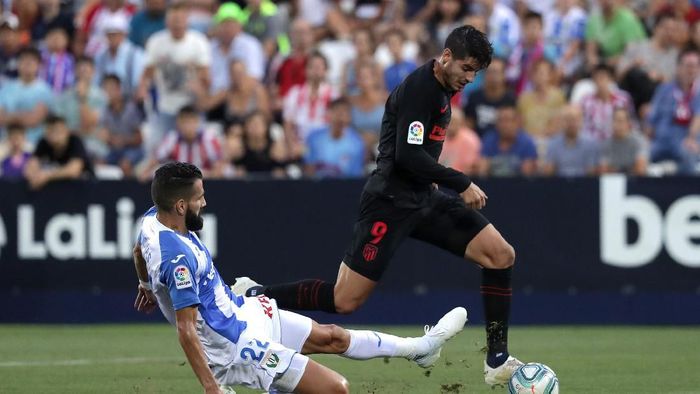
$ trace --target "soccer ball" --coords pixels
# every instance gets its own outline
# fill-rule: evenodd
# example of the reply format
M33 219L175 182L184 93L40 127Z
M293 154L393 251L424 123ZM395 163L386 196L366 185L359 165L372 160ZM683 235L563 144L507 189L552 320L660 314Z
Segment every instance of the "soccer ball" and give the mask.
M529 363L521 366L513 373L509 382L508 389L509 393L514 394L559 394L559 383L555 373L552 369L545 365L540 363Z

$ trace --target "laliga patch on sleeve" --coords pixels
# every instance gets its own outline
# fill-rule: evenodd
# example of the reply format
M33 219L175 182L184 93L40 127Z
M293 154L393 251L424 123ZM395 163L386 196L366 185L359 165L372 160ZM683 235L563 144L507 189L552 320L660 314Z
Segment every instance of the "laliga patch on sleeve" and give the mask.
M407 142L408 144L421 145L423 144L424 136L424 125L418 121L413 121L409 126L408 131Z
M183 265L179 265L173 270L175 280L175 284L177 289L181 289L188 288L192 287L192 280L190 272L187 267Z

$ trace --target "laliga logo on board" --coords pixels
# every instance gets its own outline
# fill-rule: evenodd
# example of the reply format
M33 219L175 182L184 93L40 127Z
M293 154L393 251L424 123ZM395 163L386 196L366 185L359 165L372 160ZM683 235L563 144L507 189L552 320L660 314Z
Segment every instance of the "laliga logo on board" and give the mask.
M133 246L139 231L140 222L135 215L134 201L127 197L121 197L115 205L117 215L116 223L105 221L105 207L100 204L88 204L86 214L78 213L56 213L44 223L35 223L35 208L28 204L19 205L17 209L17 256L20 260L31 259L44 259L51 257L59 260L78 259L108 260L123 259L131 259ZM212 257L217 255L217 218L212 214L203 214L204 222L201 240L208 246ZM4 224L0 217L0 252L7 240ZM116 240L106 240L106 228L116 226Z
M600 231L601 259L604 264L625 268L642 267L656 259L664 246L671 258L681 265L692 268L700 268L700 195L688 195L674 201L668 208L665 215L653 200L641 195L627 195L626 190L626 177L619 175L609 175L600 178ZM638 237L633 242L627 239L628 221L635 221L638 228Z

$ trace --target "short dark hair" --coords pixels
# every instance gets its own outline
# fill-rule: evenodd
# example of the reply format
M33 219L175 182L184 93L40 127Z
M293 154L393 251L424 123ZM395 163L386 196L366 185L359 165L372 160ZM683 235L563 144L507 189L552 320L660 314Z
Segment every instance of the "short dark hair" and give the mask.
M29 56L34 57L36 61L41 62L41 54L38 49L37 49L33 47L26 47L28 48L24 48L19 51L17 57L20 58L24 56Z
M328 109L335 108L341 106L345 106L350 107L350 102L346 97L342 96L340 97L335 99L331 101L330 101Z
M543 19L541 14L537 12L530 10L525 14L523 21L524 19L524 23L526 23L529 21L536 21L540 23L541 24L543 23Z
M480 69L484 69L489 66L493 55L493 48L486 35L471 25L464 25L453 30L448 36L443 46L451 51L455 59L465 59L469 57L473 57L478 62Z
M170 3L167 7L167 11L185 10L189 9L187 3L183 0L175 0L170 2Z
M188 116L197 116L200 114L199 113L195 107L196 106L190 105L186 105L179 110L177 114L177 118Z
M320 58L323 62L325 66L326 70L327 68L328 70L329 64L327 59L320 51L316 50L310 54L308 58L307 63L308 64L310 63L311 59L316 58Z
M677 63L680 63L681 61L685 56L692 55L700 56L700 50L699 52L697 48L690 47L683 49L678 55L677 59Z
M112 81L118 84L119 85L121 85L121 80L119 76L115 74L111 73L106 75L102 78L101 84L102 83L103 84L108 81Z
M196 180L203 178L202 172L194 165L182 162L171 162L164 165L157 169L151 185L151 197L157 209L167 212L171 211L175 202L181 198L188 199L192 193L192 187Z
M61 116L54 113L49 113L51 114L48 114L45 120L46 125L48 126L52 126L58 124L66 124L66 119Z
M607 73L609 77L614 77L615 72L611 65L606 64L608 63L601 62L594 66L593 71L592 69L591 76L593 76L601 72Z
M14 122L7 124L6 128L8 134L16 133L20 132L24 133L26 129L24 125L18 122Z
M94 62L93 58L90 57L85 55L80 55L82 56L78 56L75 61L76 66L82 63L87 63L93 66L94 66Z
M667 19L675 20L675 15L672 11L668 10L666 10L657 14L655 19L654 22L653 29L655 30L661 23Z

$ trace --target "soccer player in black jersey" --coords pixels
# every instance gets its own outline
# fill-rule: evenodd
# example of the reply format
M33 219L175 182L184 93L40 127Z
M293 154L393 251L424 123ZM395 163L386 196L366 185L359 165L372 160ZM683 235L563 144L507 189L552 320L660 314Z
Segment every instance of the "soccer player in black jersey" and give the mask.
M514 250L488 220L478 212L487 202L487 195L463 173L438 163L451 115L450 98L474 80L477 71L487 68L492 58L492 46L483 33L468 25L454 29L447 38L441 55L415 70L392 92L387 101L381 130L377 168L369 178L362 193L359 216L355 225L353 238L341 264L336 282L330 283L315 279L286 284L254 287L248 290L248 296L263 293L276 300L280 308L321 310L332 313L351 313L363 304L376 286L396 249L407 236L418 239L475 262L482 267L481 291L484 304L488 350L484 368L486 384L506 384L512 373L522 363L508 354L507 335L511 296L511 273L515 257ZM440 190L442 186L457 191L461 196L450 196Z

